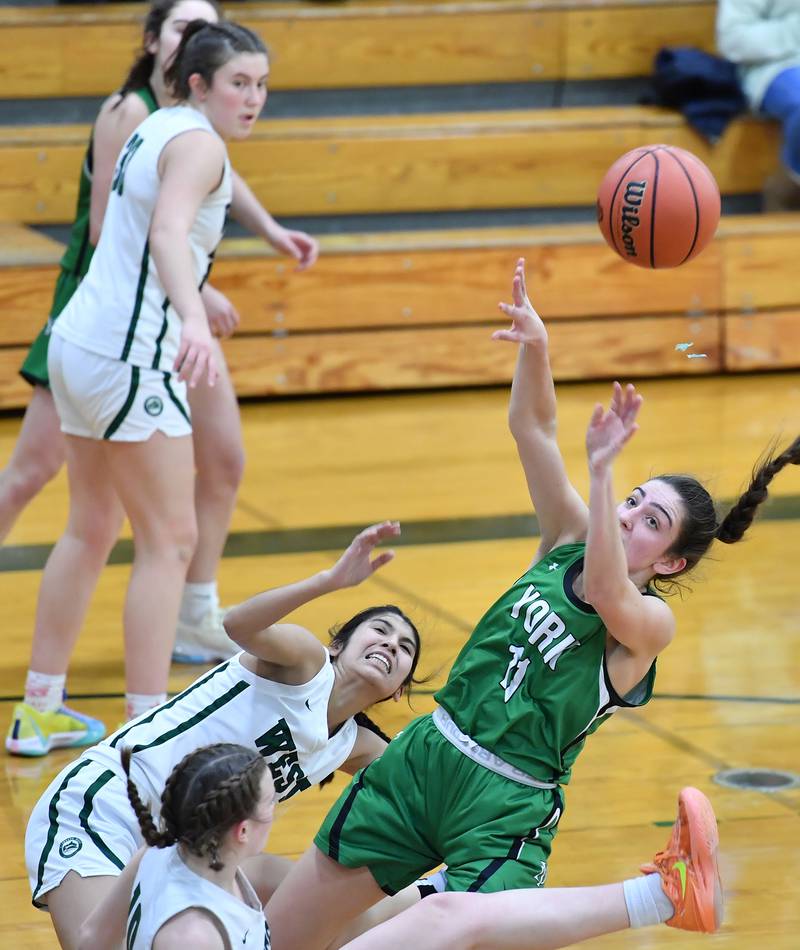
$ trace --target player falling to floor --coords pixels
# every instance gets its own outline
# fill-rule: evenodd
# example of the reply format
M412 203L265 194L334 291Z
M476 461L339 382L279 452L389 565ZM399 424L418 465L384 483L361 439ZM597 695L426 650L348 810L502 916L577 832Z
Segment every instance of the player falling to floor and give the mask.
M119 752L123 745L131 750L130 772L143 795L157 801L173 768L189 753L210 743L235 742L261 754L272 772L277 799L283 801L305 792L338 768L351 775L381 754L387 743L363 712L380 701L399 700L412 685L420 653L420 638L412 622L393 604L364 609L332 631L327 649L309 629L283 620L292 611L324 594L359 585L392 559L392 550L375 551L378 545L399 535L398 523L386 522L362 530L333 566L292 583L263 592L232 608L225 621L244 651L205 674L172 699L133 721L65 766L51 782L34 807L26 830L25 855L34 906L48 910L62 948L75 949L80 928L142 844L139 826L129 806ZM260 894L268 896L286 869L270 856L247 872Z
M563 787L586 740L618 707L639 707L652 696L656 657L670 642L676 629L673 614L656 590L695 566L716 538L729 544L743 537L776 472L800 461L800 441L758 465L749 487L720 524L709 492L690 475L663 475L641 482L618 504L613 488L613 462L635 432L642 399L633 386L614 385L609 408L595 406L585 437L590 486L588 506L569 482L556 439L556 403L544 324L527 297L523 260L514 273L511 304L500 305L513 324L493 337L520 345L508 416L542 534L533 562L487 611L455 661L432 714L417 719L391 742L382 756L356 776L330 812L314 842L270 900L267 910L276 950L325 948L350 920L388 894L394 894L441 863L447 864L446 887L451 891L488 893L544 885L551 846L564 808ZM300 901L311 900L315 915L296 915Z

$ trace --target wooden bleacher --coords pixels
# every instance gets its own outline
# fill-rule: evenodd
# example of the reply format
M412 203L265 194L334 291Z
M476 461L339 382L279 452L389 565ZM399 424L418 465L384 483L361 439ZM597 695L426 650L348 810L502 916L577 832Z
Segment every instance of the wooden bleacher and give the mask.
M662 142L690 149L710 165L724 194L755 192L777 163L777 127L752 116L737 120L713 149L674 112L645 106L625 106L480 113L262 120L247 141L230 146L231 161L265 205L276 215L319 215L384 212L404 212L594 204L597 185L608 167L625 151L649 142ZM90 131L88 126L0 127L0 222L65 223L72 219L77 191L77 177Z
M529 261L532 293L550 328L554 371L559 380L615 376L622 366L630 377L749 370L797 365L796 261L800 252L800 221L782 216L724 218L716 242L694 262L675 270L651 272L629 266L608 250L593 225L338 236L323 239L323 253L312 271L294 277L290 263L265 254L259 241L238 239L224 243L214 274L214 283L230 296L244 318L239 332L225 347L240 395L278 395L498 383L508 382L513 370L514 350L491 343L490 332L505 322L495 307L517 255ZM33 240L30 263L9 262L4 266L0 306L0 408L19 406L27 400L28 386L15 374L33 332L48 307L60 248ZM707 353L706 358L689 360L674 344L693 340L692 353Z
M629 266L605 247L594 224L351 234L322 238L323 254L313 269L299 276L255 240L225 241L212 278L244 315L241 331L225 344L237 389L244 396L499 383L510 380L515 355L488 340L492 329L504 322L496 308L516 256L528 257L536 302L552 328L554 372L558 380L614 376L622 367L632 376L733 371L799 365L793 319L800 308L794 277L800 241L800 220L774 216L724 218L717 240L695 262L673 271L649 272ZM753 117L737 120L712 150L674 113L640 105L591 108L264 120L249 141L231 147L233 163L277 217L592 205L602 173L622 152L647 142L662 141L693 150L711 166L725 195L756 192L777 163L777 129ZM284 89L640 76L648 72L654 52L667 41L712 48L714 3L707 0L486 0L443 3L350 0L333 5L237 3L228 13L260 30L273 48L271 88ZM0 409L24 405L29 388L16 374L24 352L47 314L61 246L26 226L70 222L88 126L0 126L0 305ZM0 61L0 97L91 95L112 89L136 44L143 5L75 8L0 8L0 33L11 56ZM705 358L689 360L674 344L690 340ZM43 44L49 55L30 58L31 44Z
M308 89L598 78L648 75L655 52L666 42L713 49L715 0L511 0L460 0L451 3L432 0L348 0L337 4L273 3L240 3L228 6L228 14L261 33L273 52L270 84L273 89ZM0 7L0 29L4 38L4 53L0 60L0 98L105 95L120 81L120 64L127 63L138 46L144 4L102 7Z

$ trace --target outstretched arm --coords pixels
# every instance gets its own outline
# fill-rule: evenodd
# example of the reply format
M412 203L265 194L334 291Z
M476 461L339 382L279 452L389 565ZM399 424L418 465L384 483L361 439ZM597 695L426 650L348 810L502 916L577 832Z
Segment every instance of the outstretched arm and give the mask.
M588 515L587 506L569 481L556 438L556 399L548 352L548 335L544 324L527 296L524 258L517 262L512 285L512 304L500 303L500 309L512 319L511 329L496 331L492 339L520 344L509 404L509 427L515 439L533 504L539 521L541 537L537 560L557 545L585 538Z
M649 662L667 645L674 632L674 621L671 611L658 598L644 597L629 576L629 567L623 542L613 484L613 461L639 428L636 421L643 399L630 384L623 390L619 382L614 382L609 410L598 404L592 413L586 437L586 444L590 475L589 519L583 577L584 597L597 611L611 636L633 656Z
M247 184L237 173L233 172L233 192L230 213L232 218L252 233L261 236L280 253L296 258L298 270L303 270L313 265L319 254L319 245L315 238L305 232L285 228L277 222L267 210L263 207Z
M375 548L381 543L400 534L399 522L387 521L370 527L359 533L333 566L294 583L263 592L232 608L225 615L224 624L227 634L248 652L265 662L285 667L301 667L311 662L319 666L324 657L322 645L308 630L297 625L279 624L280 620L301 606L325 594L360 584L394 557L394 551L386 550L372 557Z

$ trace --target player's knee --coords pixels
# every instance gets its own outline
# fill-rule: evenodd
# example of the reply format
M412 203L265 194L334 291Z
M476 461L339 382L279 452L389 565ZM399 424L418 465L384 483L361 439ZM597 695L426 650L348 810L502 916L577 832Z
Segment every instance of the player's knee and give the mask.
M31 501L59 471L64 460L60 452L52 452L43 447L35 453L27 455L24 459L12 461L6 469L4 481L4 489L10 504L16 507L24 505Z
M479 942L481 936L472 929L475 916L471 909L475 895L453 892L444 892L425 897L413 910L418 910L420 918L419 925L425 928L425 932L434 932L442 936L443 942L460 950L475 950L484 945Z
M235 493L238 489L243 476L245 464L245 457L244 450L240 443L236 441L219 447L219 451L209 459L204 459L199 463L196 477L201 490L207 493L220 494L228 494Z

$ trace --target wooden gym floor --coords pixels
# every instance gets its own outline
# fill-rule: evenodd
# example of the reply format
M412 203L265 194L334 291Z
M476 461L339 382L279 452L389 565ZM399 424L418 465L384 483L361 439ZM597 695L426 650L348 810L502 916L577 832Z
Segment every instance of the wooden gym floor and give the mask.
M728 913L724 930L711 940L662 928L614 935L591 944L599 948L700 947L746 948L758 943L780 950L796 948L800 926L800 788L772 794L725 789L712 782L713 773L736 765L800 771L800 612L795 565L800 549L800 471L790 468L775 481L773 501L744 544L717 549L696 574L691 594L674 600L680 634L660 662L655 698L643 712L619 714L592 739L576 767L551 865L548 885L598 884L631 876L665 841L680 786L694 783L712 797L719 818ZM416 618L425 638L421 670L433 676L411 703L385 706L376 716L390 733L432 706L431 693L484 608L526 566L535 548L525 487L505 421L506 390L484 390L249 404L243 408L247 468L219 581L225 604L326 566L359 527L383 518L400 518L406 530L396 561L360 589L339 593L298 611L297 618L323 637L328 626L370 603L395 601ZM688 470L706 478L717 497L732 499L761 449L777 431L789 439L800 429L800 374L647 381L641 429L616 466L618 494L659 471ZM0 711L4 730L23 685L41 566L65 519L66 485L62 476L26 511L0 555L0 602L4 604L4 647L0 675ZM22 851L24 823L41 790L74 753L61 752L39 761L0 756L0 946L49 949L57 946L47 916L31 909ZM71 670L72 704L114 726L122 716L121 607L129 553L123 544L116 563L106 569ZM561 442L571 476L582 492L588 487L582 450L584 428L593 403L607 394L606 383L559 386ZM341 782L324 791L312 790L279 813L269 848L291 857L305 848ZM0 419L0 461L9 456L20 419ZM197 675L198 669L174 667L171 687L177 691Z

